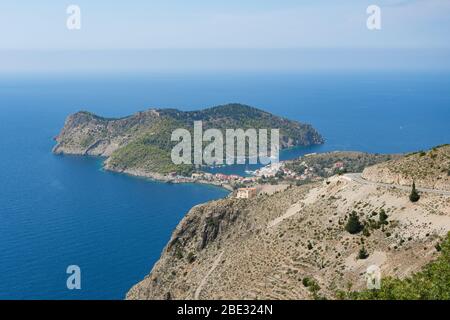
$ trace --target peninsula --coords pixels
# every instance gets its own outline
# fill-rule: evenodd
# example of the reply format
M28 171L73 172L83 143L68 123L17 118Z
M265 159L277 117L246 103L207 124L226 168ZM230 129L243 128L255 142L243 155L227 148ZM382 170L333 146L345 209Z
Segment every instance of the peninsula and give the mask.
M140 176L147 177L162 181L191 182L191 177L197 168L192 164L174 164L171 159L171 151L176 144L171 139L171 135L174 130L181 128L192 131L195 121L202 121L204 130L212 128L223 131L229 128L238 129L279 129L280 143L280 149L297 146L307 146L321 144L325 141L320 134L310 125L286 119L252 107L240 104L229 104L196 111L182 111L174 109L150 109L127 117L114 119L101 117L90 112L82 111L68 117L62 130L56 138L57 144L52 151L57 154L89 155L106 157L104 165L105 169Z

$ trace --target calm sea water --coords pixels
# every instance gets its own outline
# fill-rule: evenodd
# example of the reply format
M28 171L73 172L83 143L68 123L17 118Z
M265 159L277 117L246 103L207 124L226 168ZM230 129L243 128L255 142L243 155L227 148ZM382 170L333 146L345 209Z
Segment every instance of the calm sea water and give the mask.
M193 205L225 196L227 192L219 188L195 185L169 185L102 171L100 159L51 155L52 139L60 130L68 114L83 109L107 116L122 116L151 107L173 107L189 110L231 102L246 103L286 117L312 123L328 140L324 146L291 150L282 154L283 160L306 153L333 150L358 150L383 153L412 151L450 142L450 75L421 73L395 74L230 74L82 75L42 75L0 76L0 298L35 299L122 299L129 288L149 272L178 222ZM82 291L66 290L66 267L72 264L80 265L82 272ZM220 169L224 172L242 172L242 166Z

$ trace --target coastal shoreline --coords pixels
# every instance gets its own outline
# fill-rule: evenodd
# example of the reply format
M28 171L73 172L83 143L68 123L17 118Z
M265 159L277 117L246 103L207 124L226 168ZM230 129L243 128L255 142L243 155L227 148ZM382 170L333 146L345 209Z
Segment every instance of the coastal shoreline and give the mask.
M233 193L234 189L230 184L226 184L218 182L203 180L194 179L189 177L174 177L157 173L151 172L147 172L142 170L136 169L132 169L118 170L107 165L107 163L103 163L103 170L128 175L130 176L149 179L153 181L164 183L180 184L185 183L191 183L207 185L218 187L222 188Z

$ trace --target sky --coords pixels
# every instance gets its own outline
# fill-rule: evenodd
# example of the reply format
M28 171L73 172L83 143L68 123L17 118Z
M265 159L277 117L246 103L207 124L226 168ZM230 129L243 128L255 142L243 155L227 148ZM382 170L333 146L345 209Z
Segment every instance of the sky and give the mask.
M0 5L0 71L52 70L57 71L65 70L156 69L254 69L355 68L449 68L450 37L450 0L226 0L113 0L70 0L1 0ZM366 27L367 7L374 4L381 8L381 30L370 30ZM75 4L81 9L81 30L67 30L67 6Z

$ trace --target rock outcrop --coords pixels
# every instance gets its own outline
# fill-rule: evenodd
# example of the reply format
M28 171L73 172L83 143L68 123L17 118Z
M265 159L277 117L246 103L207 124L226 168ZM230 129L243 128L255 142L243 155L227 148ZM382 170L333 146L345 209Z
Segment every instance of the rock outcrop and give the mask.
M84 155L103 156L107 157L120 147L125 145L138 135L144 132L155 124L160 118L157 110L149 110L149 111L137 113L129 117L118 119L111 119L100 117L89 112L83 111L79 112L68 117L60 134L55 138L57 145L53 148L53 152L57 154L67 154Z

